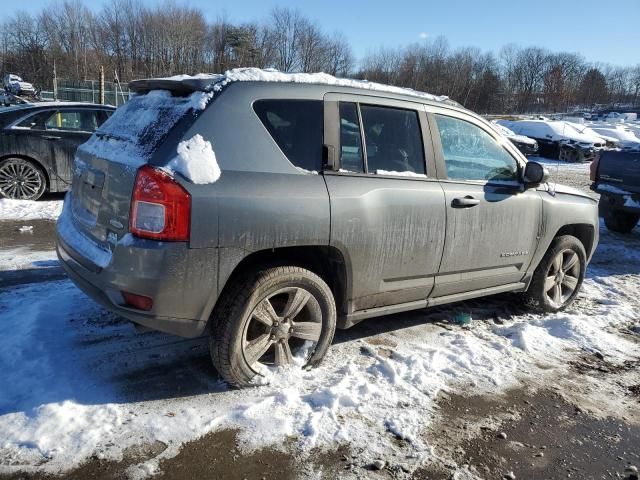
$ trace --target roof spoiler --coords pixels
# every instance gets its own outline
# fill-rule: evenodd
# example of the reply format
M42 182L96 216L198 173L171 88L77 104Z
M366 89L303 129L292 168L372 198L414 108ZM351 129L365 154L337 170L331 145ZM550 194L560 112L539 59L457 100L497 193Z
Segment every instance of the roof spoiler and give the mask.
M151 90L168 90L178 95L186 95L198 91L206 91L210 90L213 84L222 79L225 75L209 75L201 77L193 77L185 76L186 78L175 77L163 78L154 78L135 80L128 83L129 89L137 93L146 93Z

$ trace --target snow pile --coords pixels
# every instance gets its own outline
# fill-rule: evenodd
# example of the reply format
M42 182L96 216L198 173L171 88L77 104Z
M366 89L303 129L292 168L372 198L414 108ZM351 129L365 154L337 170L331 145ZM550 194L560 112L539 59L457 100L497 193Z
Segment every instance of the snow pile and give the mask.
M63 201L59 200L44 201L0 199L0 221L5 220L37 220L39 219L54 220L61 214Z
M217 162L216 157L210 142L205 140L201 135L197 134L195 136L178 144L177 151L177 155L163 168L170 173L178 172L191 181L196 184L211 184L216 182L220 178L221 172Z
M113 161L131 165L135 167L145 164L150 155L166 136L173 127L189 112L197 112L204 109L214 94L197 91L186 97L173 96L168 90L153 90L143 95L136 95L128 102L119 108L115 112L96 132L90 139L79 147L78 153L98 156Z

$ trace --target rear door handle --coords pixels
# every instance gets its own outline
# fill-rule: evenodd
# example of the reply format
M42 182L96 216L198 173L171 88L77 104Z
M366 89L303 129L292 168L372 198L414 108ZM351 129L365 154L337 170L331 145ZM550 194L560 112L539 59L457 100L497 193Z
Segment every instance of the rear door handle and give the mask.
M481 201L469 195L458 198L454 198L452 202L452 207L457 208L469 208L478 205Z
M42 138L53 141L58 140L62 137L58 136L54 136L46 135Z

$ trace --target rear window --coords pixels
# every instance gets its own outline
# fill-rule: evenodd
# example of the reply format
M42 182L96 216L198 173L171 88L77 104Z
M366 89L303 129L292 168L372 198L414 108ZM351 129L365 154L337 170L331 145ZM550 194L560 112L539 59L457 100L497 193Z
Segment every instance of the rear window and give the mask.
M323 101L307 100L259 100L254 103L254 110L269 133L291 163L297 167L310 171L320 171L322 167L323 121Z
M153 90L145 94L136 95L128 102L119 108L97 129L96 134L87 142L80 147L82 151L104 158L121 163L129 163L135 165L146 163L151 155L156 149L167 137L170 131L184 118L190 114L192 120L195 120L195 112L204 109L212 95L204 92L195 92L188 96L173 96L171 92L166 90Z

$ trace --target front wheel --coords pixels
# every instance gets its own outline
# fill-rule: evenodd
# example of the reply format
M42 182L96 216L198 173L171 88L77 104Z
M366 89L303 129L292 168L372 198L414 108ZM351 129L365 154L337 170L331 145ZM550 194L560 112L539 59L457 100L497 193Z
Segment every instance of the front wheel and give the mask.
M531 283L526 293L528 303L545 312L556 312L567 307L575 300L584 278L586 266L586 255L583 244L575 237L569 235L565 235L556 238L536 269Z
M271 268L240 278L228 287L219 307L214 312L213 325L210 331L210 350L213 363L219 374L230 384L239 387L251 385L256 377L265 375L270 367L298 366L305 368L317 366L325 355L333 339L336 323L336 308L331 290L320 277L303 268L291 266Z

